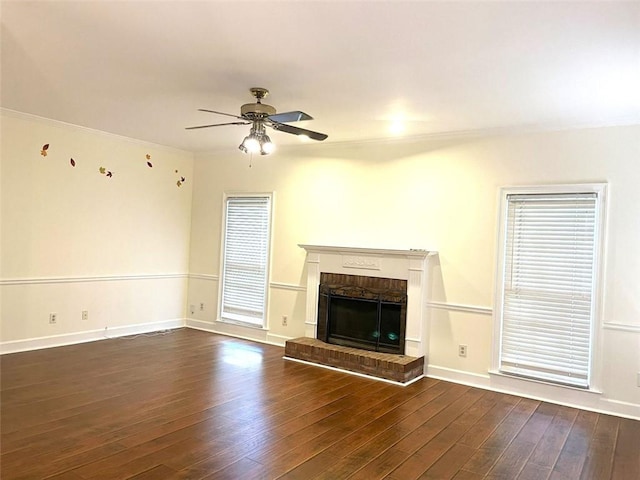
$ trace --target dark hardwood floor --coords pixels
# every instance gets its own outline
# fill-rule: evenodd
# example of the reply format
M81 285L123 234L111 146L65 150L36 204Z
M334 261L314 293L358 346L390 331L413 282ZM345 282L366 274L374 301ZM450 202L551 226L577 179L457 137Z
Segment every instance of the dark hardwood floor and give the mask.
M281 359L284 349L183 328L166 335L125 338L2 356L1 361L1 479L305 479L496 479L640 479L640 422L501 394L425 378L405 388Z

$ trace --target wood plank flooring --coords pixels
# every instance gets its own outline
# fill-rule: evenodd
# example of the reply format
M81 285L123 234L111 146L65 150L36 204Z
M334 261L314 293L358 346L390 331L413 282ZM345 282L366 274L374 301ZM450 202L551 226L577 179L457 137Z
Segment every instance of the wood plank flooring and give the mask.
M426 378L405 388L281 359L285 349L182 328L165 335L124 338L2 356L1 361L1 479L29 479L162 479L331 479L438 479L475 480L482 479L531 480L607 479L640 480L640 422L487 391Z

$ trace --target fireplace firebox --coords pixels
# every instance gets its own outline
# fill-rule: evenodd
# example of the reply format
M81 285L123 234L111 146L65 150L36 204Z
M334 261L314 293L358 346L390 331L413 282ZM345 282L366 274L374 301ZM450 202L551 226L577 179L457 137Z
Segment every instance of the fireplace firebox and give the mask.
M321 273L318 302L318 321L317 338L328 343L385 353L404 354L405 343L407 284L405 280L337 274Z

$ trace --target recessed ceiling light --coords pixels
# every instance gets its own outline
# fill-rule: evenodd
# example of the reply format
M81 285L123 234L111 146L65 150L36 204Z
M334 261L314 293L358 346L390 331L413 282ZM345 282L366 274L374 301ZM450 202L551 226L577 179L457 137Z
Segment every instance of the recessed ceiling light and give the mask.
M406 129L406 125L404 121L400 119L395 119L390 122L388 129L389 133L393 135L400 135L404 133Z

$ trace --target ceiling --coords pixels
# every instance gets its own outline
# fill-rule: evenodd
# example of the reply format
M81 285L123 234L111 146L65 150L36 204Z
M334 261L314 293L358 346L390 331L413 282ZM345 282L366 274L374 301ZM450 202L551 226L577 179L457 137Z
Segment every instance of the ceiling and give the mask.
M184 127L233 120L196 110L204 108L239 114L240 105L254 101L247 90L255 85L272 91L266 101L280 112L299 109L315 118L298 126L329 134L328 142L358 141L396 136L428 136L459 132L562 128L640 123L640 2L567 2L291 1L1 1L1 106L5 108L195 152L236 146L248 132L248 126L230 126L188 131ZM270 135L276 144L299 143L298 137L279 132Z

